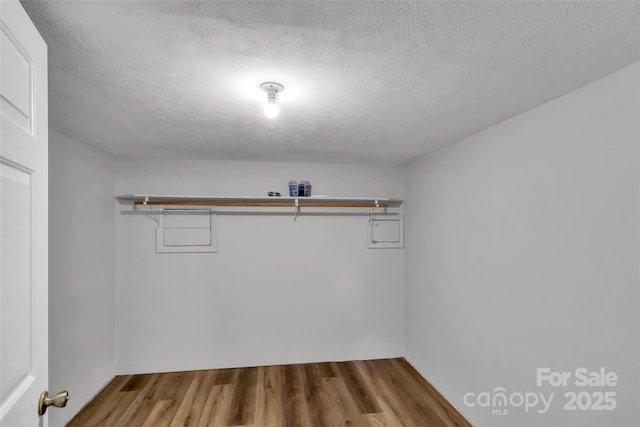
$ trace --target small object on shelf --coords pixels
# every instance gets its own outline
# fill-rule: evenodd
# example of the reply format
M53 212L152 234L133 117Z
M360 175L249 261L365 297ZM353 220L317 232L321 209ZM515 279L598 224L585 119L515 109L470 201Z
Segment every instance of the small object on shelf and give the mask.
M289 189L291 197L309 197L311 194L311 185L309 181L304 181L298 180L296 181L289 181Z
M281 194L278 192L271 191L267 193L269 197L281 197Z

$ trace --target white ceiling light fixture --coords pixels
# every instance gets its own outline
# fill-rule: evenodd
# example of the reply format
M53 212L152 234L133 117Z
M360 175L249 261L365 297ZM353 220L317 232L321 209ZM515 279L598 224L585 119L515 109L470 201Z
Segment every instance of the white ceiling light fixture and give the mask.
M261 90L267 93L267 102L264 107L264 112L266 116L270 118L274 118L278 116L280 111L278 103L278 93L284 91L284 86L278 83L274 82L265 82L260 85Z

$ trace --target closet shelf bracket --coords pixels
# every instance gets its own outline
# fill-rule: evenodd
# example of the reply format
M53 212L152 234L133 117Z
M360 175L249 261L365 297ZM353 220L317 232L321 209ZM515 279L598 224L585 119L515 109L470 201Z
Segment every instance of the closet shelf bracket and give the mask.
M294 224L297 220L298 214L300 210L299 199L297 198L295 198L294 215Z

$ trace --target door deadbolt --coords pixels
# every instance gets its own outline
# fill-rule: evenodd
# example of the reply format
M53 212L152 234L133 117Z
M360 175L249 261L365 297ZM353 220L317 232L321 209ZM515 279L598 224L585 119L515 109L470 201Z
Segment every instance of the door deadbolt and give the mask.
M43 391L40 396L38 404L38 413L40 416L44 415L48 407L52 406L60 408L65 407L69 399L69 395L68 391L63 391L58 393L52 397L49 397L48 391Z

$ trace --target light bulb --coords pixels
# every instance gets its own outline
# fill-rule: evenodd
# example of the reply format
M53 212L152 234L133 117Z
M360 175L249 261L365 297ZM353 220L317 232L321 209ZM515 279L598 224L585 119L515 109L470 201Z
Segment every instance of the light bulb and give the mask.
M278 93L284 91L284 86L278 83L274 82L265 82L260 85L260 89L267 93L267 102L264 106L264 112L267 117L272 119L278 116L280 111L278 104Z
M269 118L274 118L278 116L280 111L279 106L273 103L269 103L264 106L264 111L265 115Z

